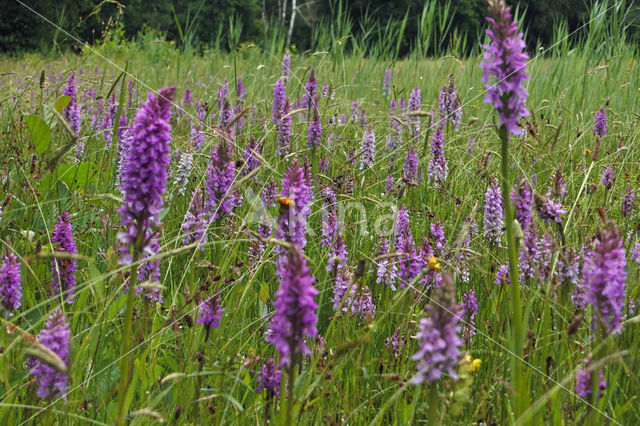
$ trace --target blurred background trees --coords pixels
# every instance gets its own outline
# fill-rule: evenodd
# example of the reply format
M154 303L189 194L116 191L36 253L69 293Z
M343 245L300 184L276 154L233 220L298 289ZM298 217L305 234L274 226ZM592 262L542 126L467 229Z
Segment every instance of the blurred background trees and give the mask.
M417 48L424 55L441 53L446 51L461 55L473 53L483 39L485 5L479 0L391 0L381 1L359 0L74 0L40 1L19 0L82 42L95 43L114 36L132 39L145 32L152 32L162 39L175 41L178 46L187 44L198 49L215 48L230 49L234 42L249 42L268 48L284 49L290 32L290 46L297 51L320 48L337 41L330 38L340 34L351 39L351 45L365 51L374 46L397 57L405 56ZM552 45L559 29L571 33L587 21L596 2L592 0L514 0L509 2L521 18L529 48ZM0 51L13 53L32 50L47 51L81 47L78 43L15 0L0 0L4 16L0 21ZM614 3L624 12L627 41L640 43L640 11L637 0L618 1ZM614 4L613 0L599 3L603 10Z

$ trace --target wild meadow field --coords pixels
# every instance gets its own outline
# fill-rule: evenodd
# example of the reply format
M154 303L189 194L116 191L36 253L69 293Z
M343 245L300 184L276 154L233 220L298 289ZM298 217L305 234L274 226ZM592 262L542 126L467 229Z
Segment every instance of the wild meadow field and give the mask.
M576 36L557 30L557 43L511 60L526 65L494 77L490 72L503 66L479 47L475 56L391 59L346 50L347 38L328 37L327 50L297 53L240 44L231 52L181 50L151 35L131 43L113 40L82 49L81 54L31 55L0 59L0 251L1 375L0 414L3 424L267 424L637 424L640 420L640 315L640 210L635 195L640 189L640 72L637 47L626 44L614 16L598 13ZM496 26L510 18L496 0ZM500 78L510 84L487 103L484 97L500 86ZM501 28L495 28L494 52L518 53L500 50Z

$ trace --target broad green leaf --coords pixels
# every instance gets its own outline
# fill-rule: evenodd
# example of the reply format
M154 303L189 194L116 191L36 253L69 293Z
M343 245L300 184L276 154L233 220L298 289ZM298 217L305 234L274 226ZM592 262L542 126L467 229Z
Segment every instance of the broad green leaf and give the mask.
M46 150L49 144L51 136L51 131L47 123L38 116L34 114L24 115L25 122L27 123L28 129L32 138L36 153L39 155L43 154Z
M95 170L95 166L87 162L83 162L78 164L62 164L58 166L56 170L58 179L66 184L70 189L74 190L86 186Z
M69 95L64 95L60 97L55 101L54 107L57 112L61 112L70 104L71 98Z
M57 123L57 117L54 111L53 107L52 107L48 105L44 104L42 105L43 109L44 122L45 121L49 127L49 128L53 130L56 127Z
M269 288L267 284L268 283L263 282L261 285L259 294L260 300L264 303L266 303L268 301L269 297Z

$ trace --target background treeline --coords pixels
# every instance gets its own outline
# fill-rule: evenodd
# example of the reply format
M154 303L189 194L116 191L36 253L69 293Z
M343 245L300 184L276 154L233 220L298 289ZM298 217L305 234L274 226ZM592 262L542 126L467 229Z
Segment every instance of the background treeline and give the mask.
M415 54L423 56L450 53L458 55L474 54L483 40L485 5L481 0L391 0L381 1L359 0L112 0L64 0L46 1L20 0L82 42L96 43L115 37L132 41L142 34L148 34L199 50L210 48L231 49L241 43L250 42L267 49L281 50L287 46L298 51L329 49L339 43L347 45L353 53L395 58ZM547 47L579 28L598 14L614 16L621 21L610 27L623 32L609 35L619 38L622 34L628 43L640 43L640 8L637 0L611 0L599 3L592 0L516 0L508 2L521 19L529 48ZM0 21L0 51L13 53L27 51L53 51L80 48L78 43L15 0L0 0L3 17ZM580 42L577 34L570 42Z

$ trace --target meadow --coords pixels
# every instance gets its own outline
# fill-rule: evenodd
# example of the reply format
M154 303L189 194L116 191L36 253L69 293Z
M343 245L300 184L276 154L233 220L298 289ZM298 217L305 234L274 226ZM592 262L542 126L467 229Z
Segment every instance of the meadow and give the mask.
M237 44L232 51L180 49L150 33L136 41L106 40L77 54L33 55L0 59L0 214L1 374L0 416L5 424L149 424L159 422L178 424L477 424L634 424L640 420L639 342L640 214L635 196L640 188L640 71L637 46L626 45L615 15L596 10L589 25L573 36L556 27L556 44L528 54L527 110L509 138L492 104L485 103L481 46L468 58L444 51L438 58L394 58L362 52L335 28L314 52L287 53L277 42L271 48ZM508 170L513 227L505 225L502 166ZM510 254L514 255L521 283L510 285ZM145 191L155 192L156 204L141 206ZM274 320L288 310L296 325ZM167 151L153 143L167 137Z

